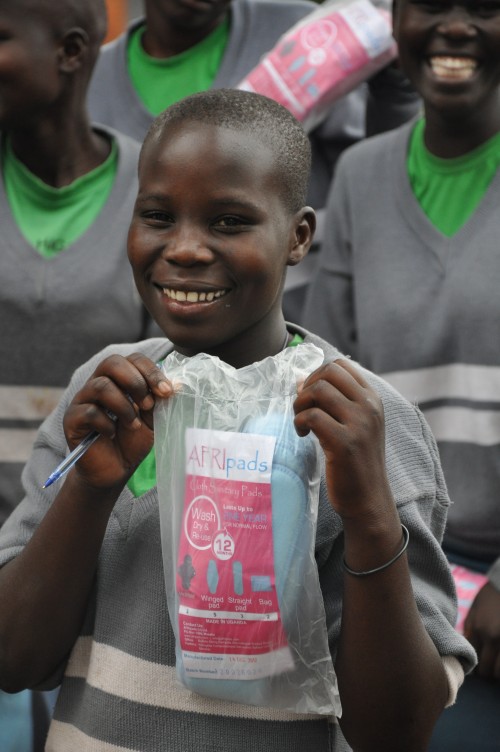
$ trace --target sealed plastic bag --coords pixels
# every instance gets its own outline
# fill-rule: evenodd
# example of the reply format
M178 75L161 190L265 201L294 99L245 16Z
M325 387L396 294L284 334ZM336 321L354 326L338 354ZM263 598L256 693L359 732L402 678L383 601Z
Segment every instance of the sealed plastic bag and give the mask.
M280 38L275 46L241 82L238 88L259 93L277 101L291 111L307 131L313 130L326 115L332 103L369 78L388 64L396 57L397 47L392 35L391 15L386 9L377 7L368 0L328 0L296 24Z
M177 677L187 688L209 697L303 713L340 714L335 674L329 650L324 609L314 554L320 476L318 443L313 436L298 437L293 424L293 405L298 383L323 362L323 352L313 345L305 343L239 370L205 353L188 358L173 352L162 365L166 375L176 386L176 395L155 407L155 441L162 547L168 608L176 640Z

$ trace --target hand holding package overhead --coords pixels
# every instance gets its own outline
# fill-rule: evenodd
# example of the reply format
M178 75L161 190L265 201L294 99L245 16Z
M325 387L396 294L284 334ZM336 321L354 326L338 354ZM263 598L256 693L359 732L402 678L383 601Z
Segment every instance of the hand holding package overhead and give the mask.
M396 57L396 45L392 35L392 26L389 12L375 7L369 0L328 0L317 9L300 21L281 37L276 45L244 79L238 88L257 92L277 101L291 111L308 131L312 130L326 115L333 102L350 91L384 67Z
M188 688L207 696L299 712L329 714L339 711L335 676L329 650L323 604L314 553L319 483L318 443L312 436L300 438L293 427L293 404L298 383L323 361L322 352L312 345L302 345L238 370L211 356L201 354L188 359L174 353L165 360L164 370L179 388L172 400L155 410L155 441L163 555L168 608L176 639L177 675Z

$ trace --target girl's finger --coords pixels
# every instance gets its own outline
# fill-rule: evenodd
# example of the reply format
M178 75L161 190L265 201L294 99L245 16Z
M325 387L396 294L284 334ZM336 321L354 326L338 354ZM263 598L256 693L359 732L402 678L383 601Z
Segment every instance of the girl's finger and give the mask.
M152 360L137 352L126 358L116 355L111 356L101 363L94 373L94 377L103 376L107 378L117 386L138 409L150 410L154 405L154 397L169 397L173 391L171 384Z
M345 359L341 359L324 364L309 376L305 381L301 391L312 385L319 380L323 380L327 381L336 387L346 398L354 401L362 398L364 391L371 388L359 373L356 367L351 363Z

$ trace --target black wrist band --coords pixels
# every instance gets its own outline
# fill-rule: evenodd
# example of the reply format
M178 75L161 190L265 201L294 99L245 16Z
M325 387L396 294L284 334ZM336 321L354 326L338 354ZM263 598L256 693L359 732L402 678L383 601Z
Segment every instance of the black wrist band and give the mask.
M345 558L343 560L343 567L349 574L358 577L364 577L381 571L387 568L400 558L407 548L409 541L409 532L405 525L401 524L404 540L403 546L400 550L394 557L384 564L378 567L364 571L356 571L350 568L346 563Z

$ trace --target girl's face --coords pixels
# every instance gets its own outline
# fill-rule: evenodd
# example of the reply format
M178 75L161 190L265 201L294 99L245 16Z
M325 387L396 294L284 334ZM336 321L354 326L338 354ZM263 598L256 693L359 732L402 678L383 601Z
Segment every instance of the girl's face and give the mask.
M217 355L227 362L237 366L269 356L269 341L284 333L281 302L286 266L298 262L308 249L312 235L309 222L303 220L303 212L293 213L285 206L279 171L272 151L248 130L241 131L190 121L169 127L161 136L148 143L143 153L139 173L139 190L129 234L128 249L137 287L148 310L179 351L189 355L202 351Z
M145 0L145 4L148 14L151 18L166 20L174 27L180 30L190 31L204 29L212 29L218 24L231 5L231 0Z
M496 119L500 128L500 0L395 0L394 21L394 34L399 46L399 54L402 67L423 99L426 111L438 112L442 117L453 118L476 116Z
M24 7L22 1L7 0L0 4L0 127L7 130L18 127L27 128L34 126L52 104L56 102L61 90L61 80L59 68L59 49L49 17L45 23L42 12L30 23L26 17L29 7Z

